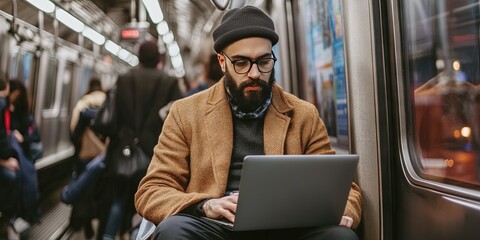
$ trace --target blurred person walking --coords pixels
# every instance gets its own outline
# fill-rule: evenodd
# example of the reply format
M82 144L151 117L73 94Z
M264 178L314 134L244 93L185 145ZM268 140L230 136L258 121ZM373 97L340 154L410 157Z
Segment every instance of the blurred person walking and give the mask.
M107 94L102 89L102 85L100 79L93 77L89 82L88 89L86 93L81 97L74 107L70 124L71 139L75 148L75 154L73 170L73 181L80 181L79 178L85 171L91 161L100 154L104 153L105 149L105 142L91 130L90 125L96 114L96 113L103 103ZM75 231L84 230L85 238L89 239L93 237L93 228L91 220L96 217L97 209L99 205L95 198L95 187L92 183L84 187L85 183L80 186L85 188L76 199L72 199L72 193L76 189L66 189L62 194L62 201L69 203L73 206L70 219L70 227ZM66 187L72 188L72 184Z
M113 193L106 224L103 228L103 239L114 239L117 233L123 234L131 228L131 219L136 212L133 198L140 180L144 176L150 160L153 155L153 150L163 126L164 117L161 110L172 102L182 97L177 79L169 76L161 69L164 65L164 55L160 53L156 42L146 41L140 45L138 54L140 64L123 75L119 76L115 88L115 95L113 115L111 122L112 129L108 130L109 144L107 150L107 174L109 179L108 184ZM148 162L138 162L135 160L144 161Z

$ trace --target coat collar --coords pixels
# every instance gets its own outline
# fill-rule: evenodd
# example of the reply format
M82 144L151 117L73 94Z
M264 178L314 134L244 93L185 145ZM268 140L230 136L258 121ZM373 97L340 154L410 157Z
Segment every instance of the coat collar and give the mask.
M228 176L228 172L230 165L230 161L225 161L231 159L233 144L233 123L231 110L225 95L224 77L210 89L209 95L207 101L208 106L205 115L205 128L207 132L208 141L204 142L208 148L212 157L212 164L214 167L214 177L218 183L226 184ZM293 110L293 107L285 98L283 90L274 83L272 102L265 116L264 131L264 148L265 154L284 154L284 149L286 136L290 120L288 113Z

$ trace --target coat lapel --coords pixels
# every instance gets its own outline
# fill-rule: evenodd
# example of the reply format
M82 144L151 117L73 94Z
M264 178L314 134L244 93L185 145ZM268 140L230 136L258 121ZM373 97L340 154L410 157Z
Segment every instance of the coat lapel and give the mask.
M224 90L223 89L223 81L216 84L207 101L209 107L206 112L205 121L208 141L205 142L206 147L207 145L212 156L212 163L215 181L219 183L226 183L227 181L230 164L230 161L224 161L231 159L233 144L233 126L231 109L226 99Z
M272 103L269 108L267 112L265 117L264 128L264 150L266 155L270 155L275 154L280 155L284 154L284 150L286 138L286 136L290 122L290 117L286 113L292 110L293 107L286 102L281 95L281 88L274 84L273 89L273 96Z
M286 136L288 128L290 122L290 118L284 115L278 113L274 108L269 109L265 118L264 127L264 150L266 155L274 155L272 154L280 155L284 155L284 149Z

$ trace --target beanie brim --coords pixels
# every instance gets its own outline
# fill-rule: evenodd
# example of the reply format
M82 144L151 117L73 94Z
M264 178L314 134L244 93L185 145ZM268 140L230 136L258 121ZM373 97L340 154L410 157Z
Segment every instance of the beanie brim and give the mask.
M279 38L277 34L271 29L266 27L258 26L247 26L242 28L234 29L223 34L215 41L214 46L215 52L219 53L226 47L230 44L241 39L252 37L261 37L269 39L272 43L272 46L276 44Z

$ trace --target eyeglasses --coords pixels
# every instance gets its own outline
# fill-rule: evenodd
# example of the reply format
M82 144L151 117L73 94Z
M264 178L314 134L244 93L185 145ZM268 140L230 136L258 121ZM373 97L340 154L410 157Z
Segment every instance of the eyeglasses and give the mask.
M232 64L234 68L234 71L238 74L244 74L249 72L254 64L255 64L257 65L257 69L262 73L268 73L272 71L274 67L276 60L277 60L275 56L272 51L272 53L273 57L262 58L255 60L253 60L246 58L237 59L233 60L224 52L222 52L224 56L228 58L228 59Z

